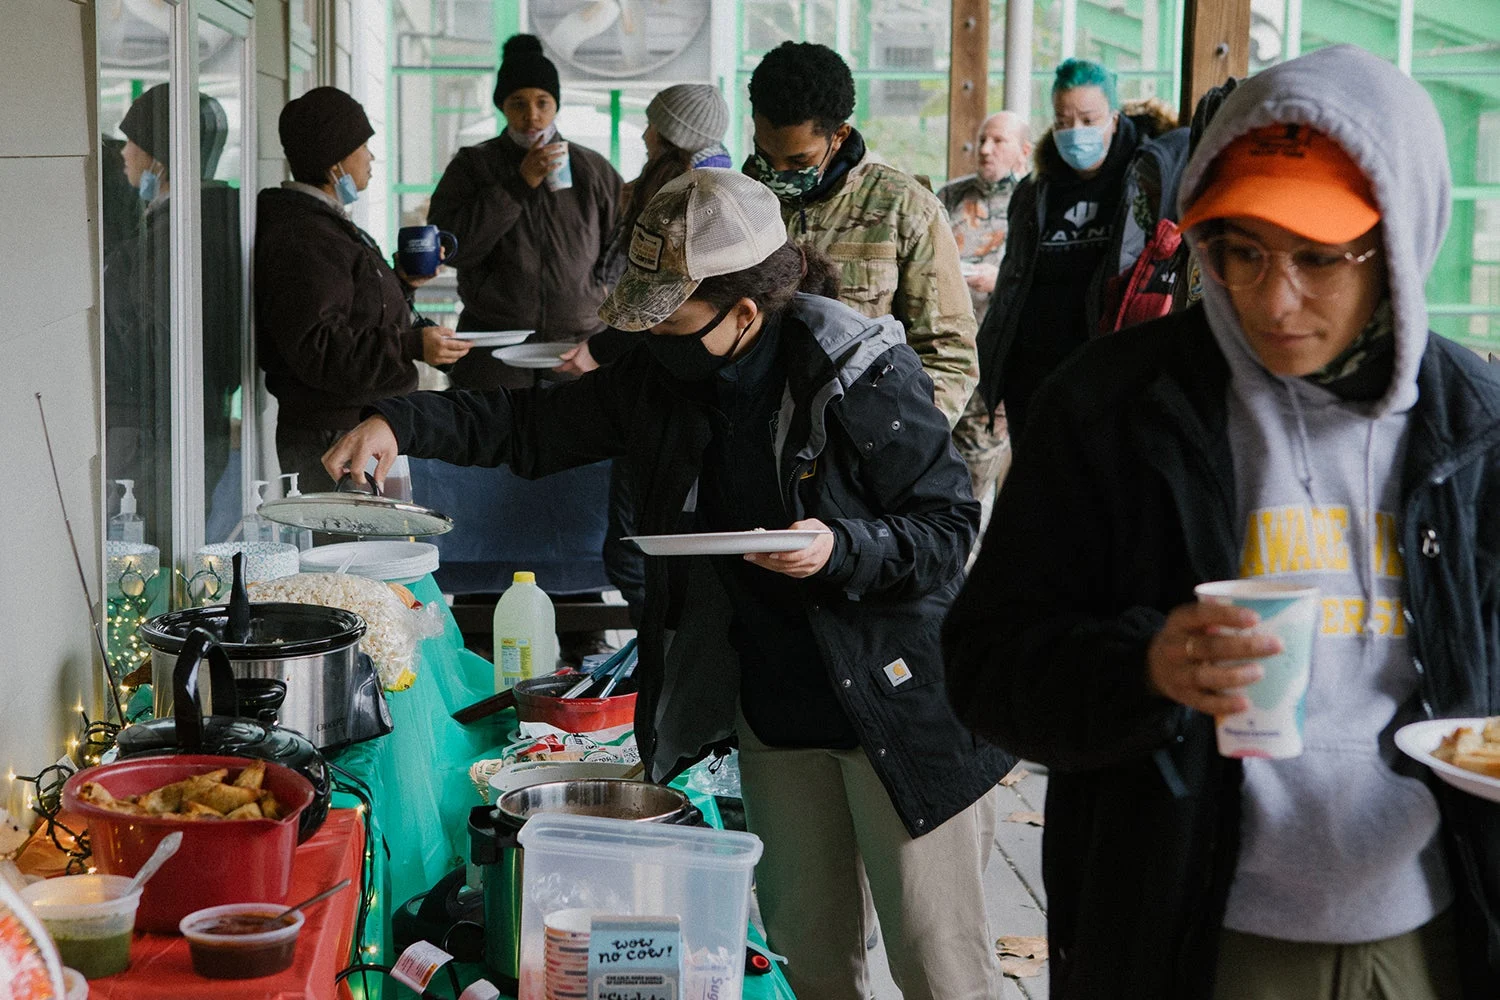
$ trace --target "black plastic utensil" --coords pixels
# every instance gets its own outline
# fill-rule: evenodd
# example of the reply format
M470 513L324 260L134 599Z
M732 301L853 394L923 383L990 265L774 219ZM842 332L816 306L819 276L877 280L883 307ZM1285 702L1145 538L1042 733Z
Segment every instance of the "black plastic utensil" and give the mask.
M225 641L232 643L243 644L248 642L251 629L250 603L245 585L243 564L244 560L244 552L235 552L232 558L233 575L226 627Z

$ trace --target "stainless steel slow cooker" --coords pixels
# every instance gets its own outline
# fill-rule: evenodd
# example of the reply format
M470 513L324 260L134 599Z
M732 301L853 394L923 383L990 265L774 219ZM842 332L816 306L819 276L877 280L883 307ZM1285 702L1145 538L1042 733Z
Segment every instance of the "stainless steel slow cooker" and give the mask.
M341 609L293 603L251 603L248 635L240 642L225 641L229 628L229 606L184 609L159 616L142 625L139 633L152 650L152 672L155 714L161 718L173 714L173 671L188 634L198 628L208 631L227 654L236 678L272 678L286 684L286 696L278 711L278 724L306 736L319 749L341 746L361 737L360 704L370 698L369 688L373 682L377 699L380 695L370 667L359 659L359 642L367 627L360 615Z

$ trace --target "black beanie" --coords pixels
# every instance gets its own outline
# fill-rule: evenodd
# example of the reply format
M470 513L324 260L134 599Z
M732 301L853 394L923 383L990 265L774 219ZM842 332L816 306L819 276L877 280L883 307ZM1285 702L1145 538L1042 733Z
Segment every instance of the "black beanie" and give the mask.
M132 142L165 167L170 168L171 133L170 122L170 90L168 84L162 83L148 89L133 102L119 125L120 131ZM199 93L200 127L200 170L204 179L213 177L228 136L227 118L221 103L207 94Z
M325 86L313 89L286 104L279 117L279 136L294 178L305 183L325 184L327 170L351 154L375 134L360 103L337 87Z
M502 62L492 100L497 108L502 108L505 98L517 90L530 87L545 90L560 106L560 89L559 76L555 65L544 55L540 39L530 34L517 34L506 40L502 50Z

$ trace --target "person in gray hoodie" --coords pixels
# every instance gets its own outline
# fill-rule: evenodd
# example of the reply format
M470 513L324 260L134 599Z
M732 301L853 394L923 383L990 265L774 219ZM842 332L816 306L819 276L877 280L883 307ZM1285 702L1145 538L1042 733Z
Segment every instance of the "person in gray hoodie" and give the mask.
M1037 396L1037 446L1020 454L973 572L944 629L950 695L963 721L1010 752L1051 766L1044 853L1054 998L1200 998L1204 1000L1493 998L1500 989L1500 807L1445 786L1395 750L1392 734L1410 720L1500 713L1500 528L1488 514L1500 504L1500 380L1469 351L1429 333L1423 288L1448 225L1451 184L1441 123L1424 89L1387 62L1352 46L1333 46L1264 71L1230 94L1189 163L1180 192L1181 218L1206 274L1203 305L1088 345ZM1213 719L1248 706L1239 690L1262 675L1255 658L1280 651L1248 611L1194 602L1197 582L1250 577L1321 590L1300 757L1240 760L1217 754Z

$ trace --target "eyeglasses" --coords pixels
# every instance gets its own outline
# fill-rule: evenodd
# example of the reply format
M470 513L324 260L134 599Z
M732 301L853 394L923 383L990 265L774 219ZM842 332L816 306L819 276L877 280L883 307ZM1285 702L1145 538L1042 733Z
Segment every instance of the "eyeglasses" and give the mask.
M1273 259L1280 258L1293 288L1308 298L1335 297L1347 288L1357 268L1372 259L1378 253L1378 247L1372 247L1359 254L1305 245L1292 250L1272 250L1245 236L1226 234L1208 238L1196 244L1199 260L1211 277L1230 290L1239 291L1256 287L1267 277Z

